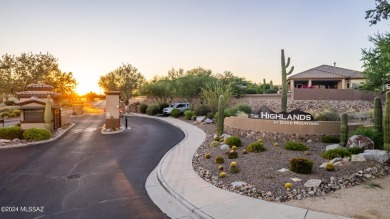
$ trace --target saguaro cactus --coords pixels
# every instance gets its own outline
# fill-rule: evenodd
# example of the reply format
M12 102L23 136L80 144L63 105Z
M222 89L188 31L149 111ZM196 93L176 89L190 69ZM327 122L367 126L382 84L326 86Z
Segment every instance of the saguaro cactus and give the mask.
M387 91L386 96L386 100L384 116L383 123L383 145L385 150L390 151L390 91Z
M266 79L263 79L263 94L266 94Z
M46 103L44 113L45 128L49 131L51 132L52 130L52 104L51 97L52 96L48 95L46 101Z
M294 66L292 66L290 70L287 73L287 68L289 67L290 61L290 57L288 57L287 62L286 64L285 61L284 51L282 48L281 53L281 58L282 76L282 89L281 106L281 110L282 112L286 112L287 110L287 76L291 74L293 72L294 68Z
M374 100L374 112L373 116L374 122L374 128L378 133L380 138L378 144L379 145L375 145L375 148L379 149L383 149L383 125L382 127L383 120L382 103L380 98L378 97L377 96Z
M217 131L217 135L220 136L223 134L224 128L224 96L222 95L221 94L219 98L218 109L218 120Z
M348 115L347 113L343 113L341 116L340 134L340 146L345 147L347 143L348 139Z

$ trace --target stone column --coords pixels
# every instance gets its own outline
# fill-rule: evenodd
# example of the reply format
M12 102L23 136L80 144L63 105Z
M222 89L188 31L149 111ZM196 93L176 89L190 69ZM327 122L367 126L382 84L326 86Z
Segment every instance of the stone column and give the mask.
M308 82L308 87L311 87L312 85L312 80L310 78Z
M294 84L294 80L290 80L290 90L294 90L294 86L296 86Z
M342 79L341 84L341 89L346 89L346 80L344 79Z
M106 129L118 130L120 125L120 116L119 107L120 107L119 103L119 99L120 91L107 91L106 93L105 91L106 97Z

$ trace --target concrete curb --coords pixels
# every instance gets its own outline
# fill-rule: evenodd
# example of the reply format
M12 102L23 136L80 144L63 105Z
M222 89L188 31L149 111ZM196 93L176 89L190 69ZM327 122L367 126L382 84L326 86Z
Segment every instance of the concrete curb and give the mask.
M64 130L61 134L47 140L41 141L30 142L25 144L20 144L9 146L0 146L0 149L16 148L29 146L42 144L55 141L56 140L63 136L66 133L73 127L75 126L75 123L72 123L68 128Z
M129 129L129 128L127 129L123 126L125 125L120 124L120 127L118 131L105 132L102 130L105 130L105 125L103 125L101 132L101 134L108 135L113 134L117 134Z

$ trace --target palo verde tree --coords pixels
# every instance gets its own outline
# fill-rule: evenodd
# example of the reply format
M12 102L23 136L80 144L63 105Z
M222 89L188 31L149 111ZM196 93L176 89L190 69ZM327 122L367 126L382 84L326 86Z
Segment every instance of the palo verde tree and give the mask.
M282 112L286 112L287 110L287 76L291 74L293 72L294 68L294 66L292 66L290 70L287 73L287 68L289 67L290 63L290 57L288 57L287 62L286 64L285 60L284 51L282 48L281 53L281 59L282 77L282 89L281 106L281 110Z
M125 101L126 104L128 104L128 100L140 89L145 80L144 76L134 67L130 64L123 64L113 71L110 72L105 75L100 76L98 83L100 87L106 91L111 90L117 90L121 92L121 96Z
M223 104L222 108L225 109L230 100L232 96L232 92L233 92L231 84L226 84L221 81L213 81L215 82L210 82L205 84L205 85L201 90L201 97L206 103L209 107L212 112L216 113L220 104L220 96L223 96L223 100L222 104Z

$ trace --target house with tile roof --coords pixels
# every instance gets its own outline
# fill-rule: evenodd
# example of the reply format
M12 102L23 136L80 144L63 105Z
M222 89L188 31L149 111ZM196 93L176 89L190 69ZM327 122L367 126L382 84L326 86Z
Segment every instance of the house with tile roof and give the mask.
M331 89L352 89L357 88L365 81L365 77L361 72L353 70L327 65L322 65L302 72L291 76L287 80L289 90L293 90L293 88L308 88Z
M27 86L28 90L16 93L19 99L18 104L20 107L21 113L20 117L21 129L36 128L45 128L44 113L46 102L47 97L50 96L52 103L52 113L53 117L52 124L53 131L61 126L61 111L59 101L60 103L60 94L53 91L53 87L49 85L41 84L31 84Z

